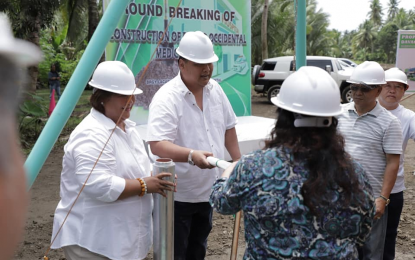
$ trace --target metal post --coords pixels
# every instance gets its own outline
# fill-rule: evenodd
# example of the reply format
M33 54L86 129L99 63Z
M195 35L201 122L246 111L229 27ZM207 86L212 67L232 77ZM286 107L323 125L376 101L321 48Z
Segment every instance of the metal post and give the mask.
M103 16L84 53L64 91L62 96L34 146L25 163L26 172L28 183L28 188L30 189L44 163L76 105L81 95L99 60L117 25L120 18L124 12L130 0L112 0L109 5Z
M296 57L296 70L297 70L301 67L306 65L306 0L294 0L294 4L297 4L297 11L296 38L295 36L296 42L296 51L295 49Z
M154 201L153 218L154 227L153 228L153 260L174 260L174 191L165 191L167 195L166 198L157 193L153 194ZM155 161L153 170L156 175L162 172L167 172L173 174L169 177L165 177L166 180L173 182L175 181L175 165L171 159L160 158Z

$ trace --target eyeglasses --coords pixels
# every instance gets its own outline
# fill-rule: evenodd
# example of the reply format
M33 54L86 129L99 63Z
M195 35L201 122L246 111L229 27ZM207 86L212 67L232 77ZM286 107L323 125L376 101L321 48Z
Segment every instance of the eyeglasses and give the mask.
M352 91L356 91L360 90L361 92L366 93L378 87L377 85L372 85L370 86L366 84L362 83L358 84L352 84L350 87L350 88Z

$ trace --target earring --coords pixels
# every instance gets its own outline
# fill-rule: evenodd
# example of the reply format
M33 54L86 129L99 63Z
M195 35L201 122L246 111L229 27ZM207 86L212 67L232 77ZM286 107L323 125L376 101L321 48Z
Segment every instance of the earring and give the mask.
M101 105L104 105L103 101L102 103L101 101Z

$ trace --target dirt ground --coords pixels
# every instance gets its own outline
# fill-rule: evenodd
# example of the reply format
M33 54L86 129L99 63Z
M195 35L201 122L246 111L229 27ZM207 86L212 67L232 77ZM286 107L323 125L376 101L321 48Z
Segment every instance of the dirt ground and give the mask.
M35 259L42 259L44 254L48 248L50 241L52 228L53 214L59 200L59 187L61 167L61 162L63 154L62 149L54 149L47 160L33 186L31 190L31 201L23 240L16 252L14 259L30 260ZM405 174L406 185L407 189L404 194L405 198L405 203L400 224L397 245L397 255L396 259L400 259L404 260L415 259L415 202L414 198L415 194L415 178L414 174L415 166L415 147L414 142L410 141L406 151ZM206 260L224 260L229 258L233 232L233 217L214 214L213 230L209 236L207 256ZM276 107L267 103L266 98L260 95L253 94L252 99L252 114L256 116L275 118L275 113ZM242 259L245 244L242 225L239 238L238 259ZM52 250L48 255L49 259L60 260L65 259L61 250ZM409 109L415 110L415 95L401 103ZM151 253L147 259L152 259Z

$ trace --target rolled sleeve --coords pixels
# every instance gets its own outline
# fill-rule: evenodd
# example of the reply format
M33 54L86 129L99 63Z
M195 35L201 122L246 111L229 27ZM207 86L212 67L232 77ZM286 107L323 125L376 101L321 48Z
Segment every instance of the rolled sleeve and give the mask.
M228 98L221 87L219 86L220 92L221 90L222 101L224 108L224 115L226 130L232 129L232 128L236 126L237 122L237 118L232 107Z
M75 171L78 184L82 186L85 182L87 177L90 176L83 191L86 196L105 202L112 202L118 199L118 198L125 188L125 179L116 175L117 174L116 159L114 153L115 152L111 143L107 143L101 155L101 151L105 144L106 140L106 136L99 133L86 133L86 135L80 139L74 147ZM100 156L99 161L95 164L96 160Z
M123 191L124 191L126 183L125 179L115 176L111 176L108 180L104 180L104 183L108 183L110 187L108 188L110 189L103 189L108 191L101 196L102 197L97 197L98 200L106 202L111 202L116 201Z
M147 135L147 141L170 141L172 142L176 139L178 126L178 120L173 111L173 108L167 106L166 102L162 103L157 101L151 103L149 110L148 126Z

